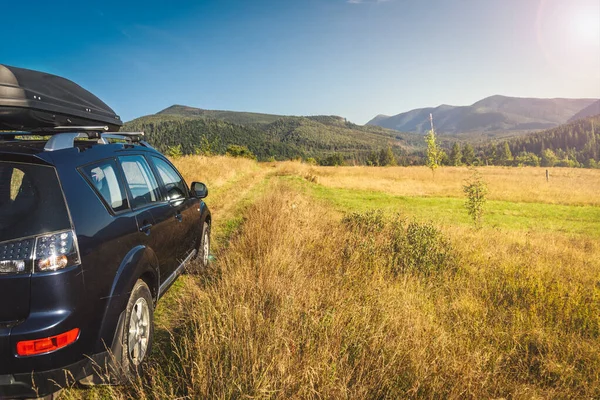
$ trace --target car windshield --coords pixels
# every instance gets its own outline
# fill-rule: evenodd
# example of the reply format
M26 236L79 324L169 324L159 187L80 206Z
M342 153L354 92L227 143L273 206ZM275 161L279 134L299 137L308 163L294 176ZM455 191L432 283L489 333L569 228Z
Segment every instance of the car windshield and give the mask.
M70 228L70 224L68 214L56 173L53 167L32 164L5 162L0 161L0 242L38 235L43 233L56 231Z

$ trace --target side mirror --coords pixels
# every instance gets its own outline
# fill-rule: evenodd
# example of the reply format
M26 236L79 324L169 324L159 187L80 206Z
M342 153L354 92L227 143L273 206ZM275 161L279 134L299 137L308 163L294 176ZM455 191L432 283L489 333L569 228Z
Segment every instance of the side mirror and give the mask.
M193 195L198 198L202 199L207 197L208 195L208 190L207 186L203 183L199 182L193 182L191 186L191 190Z

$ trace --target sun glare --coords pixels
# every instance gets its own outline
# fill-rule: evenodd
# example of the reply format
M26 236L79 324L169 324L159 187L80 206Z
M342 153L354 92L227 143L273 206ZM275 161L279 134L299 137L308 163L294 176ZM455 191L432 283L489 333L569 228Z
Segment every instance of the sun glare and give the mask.
M588 13L580 12L581 13L574 14L571 19L570 24L572 39L578 42L583 42L586 44L600 44L600 16L592 13Z

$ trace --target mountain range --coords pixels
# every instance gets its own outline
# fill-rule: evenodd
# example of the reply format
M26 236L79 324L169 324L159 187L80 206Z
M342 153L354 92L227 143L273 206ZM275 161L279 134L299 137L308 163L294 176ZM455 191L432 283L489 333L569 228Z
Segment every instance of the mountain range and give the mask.
M166 152L171 147L180 145L184 154L191 154L208 150L213 153L224 154L230 145L240 145L248 147L260 160L275 159L306 158L310 157L321 159L337 154L360 163L365 161L371 153L390 147L397 156L405 155L425 146L422 136L417 134L403 133L376 126L363 126L354 124L339 116L290 116L218 110L207 110L181 105L174 105L154 114L138 118L125 124L122 130L144 131L149 142L161 151Z
M426 133L430 128L430 122L429 117L432 113L437 133L451 135L459 138L478 139L487 139L508 136L538 130L552 128L567 122L581 112L581 117L585 117L594 112L594 105L599 102L595 99L547 99L511 97L496 95L479 101L469 106L460 106L442 105L435 107L417 109L391 116L378 115L366 124L405 132ZM589 106L591 109L585 112Z
M401 163L421 162L425 145L423 135L429 128L429 113L433 115L441 146L448 150L456 140L464 140L483 147L501 138L509 138L521 150L540 142L547 135L554 139L544 145L557 150L563 147L560 143L569 143L575 152L570 157L582 164L596 146L594 130L587 125L563 125L570 121L587 121L592 116L600 114L600 100L586 99L539 99L492 96L468 106L442 106L414 110L391 117L380 115L364 126L354 124L339 116L288 116L271 114L203 109L181 105L173 105L157 113L138 118L125 124L124 130L145 131L148 141L164 153L179 145L184 154L207 153L224 154L231 145L245 146L261 160L275 159L308 158L323 160L334 155L341 156L349 162L367 163L374 153L390 148ZM562 127L555 131L541 132L558 126ZM541 154L535 146L531 150L536 154ZM524 134L538 132L536 137Z

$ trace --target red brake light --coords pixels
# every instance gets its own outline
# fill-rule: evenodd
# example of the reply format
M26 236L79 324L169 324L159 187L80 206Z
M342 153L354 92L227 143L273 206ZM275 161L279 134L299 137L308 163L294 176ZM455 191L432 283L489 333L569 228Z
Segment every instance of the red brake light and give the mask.
M51 352L67 346L73 343L78 339L80 331L78 327L65 333L51 337L27 341L22 341L17 343L17 354L20 356L31 356Z

